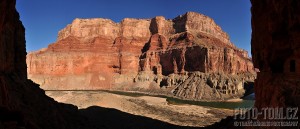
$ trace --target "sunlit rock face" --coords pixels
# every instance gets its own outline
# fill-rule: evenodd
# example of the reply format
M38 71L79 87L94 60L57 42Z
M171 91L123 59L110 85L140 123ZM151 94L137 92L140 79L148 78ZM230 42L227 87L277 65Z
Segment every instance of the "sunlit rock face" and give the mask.
M246 51L238 48L229 40L229 36L209 17L195 12L189 12L170 20L160 16L150 19L140 19L126 18L118 24L108 19L97 18L93 19L76 19L69 25L58 33L58 37L57 42L50 44L47 48L27 54L28 77L41 85L43 89L50 90L93 90L102 89L123 90L150 91L173 95L177 97L188 99L223 99L235 96L241 96L243 92L243 83L247 81L253 81L255 77L253 65ZM200 95L205 91L211 94L204 95ZM206 90L200 90L202 86ZM190 77L194 78L192 81Z

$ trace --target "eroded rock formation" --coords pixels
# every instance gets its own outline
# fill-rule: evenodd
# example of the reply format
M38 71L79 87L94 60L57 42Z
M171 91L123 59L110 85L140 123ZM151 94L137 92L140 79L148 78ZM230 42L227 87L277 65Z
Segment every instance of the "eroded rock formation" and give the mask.
M186 99L222 99L235 96L241 96L243 92L243 83L246 81L253 81L255 72L250 58L245 50L239 49L230 42L229 37L212 19L204 15L192 11L171 20L168 20L161 16L150 19L139 19L125 18L121 23L116 23L108 19L94 18L96 19L75 19L72 23L59 32L57 42L50 44L47 48L27 54L28 74L30 78L40 84L44 90L94 90L99 89L130 90L147 91L151 90L168 93ZM212 94L202 98L201 85Z

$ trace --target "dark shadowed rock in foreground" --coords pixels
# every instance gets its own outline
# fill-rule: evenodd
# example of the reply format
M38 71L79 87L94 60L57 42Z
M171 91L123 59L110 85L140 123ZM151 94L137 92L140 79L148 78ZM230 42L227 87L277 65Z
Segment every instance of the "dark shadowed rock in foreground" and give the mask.
M283 112L285 112L287 108L300 108L300 32L300 1L296 0L251 0L252 6L251 10L252 14L252 56L255 68L258 68L260 72L257 73L257 78L255 81L255 106L260 112L265 108L274 108L279 107L284 108ZM256 121L265 122L283 122L298 122L298 126L275 126L247 127L247 129L300 129L299 120L299 110L296 115L297 119L272 119L273 112L268 112L259 116L258 119L251 119L252 122ZM233 129L233 116L219 123L219 125L231 126ZM295 111L294 109L290 115L294 115ZM286 116L288 114L284 113L282 116ZM263 116L266 115L267 120Z
M275 2L271 0L265 0L262 2L259 0L251 0L252 4L252 43L252 51L254 66L260 70L256 81L255 82L256 106L260 108L265 107L270 107L282 106L286 107L290 106L299 107L300 103L300 81L300 21L300 2L296 0L278 0Z
M296 0L255 0L251 0L252 6L252 43L251 41L254 66L260 70L255 81L255 97L256 99L255 106L260 110L267 107L281 107L285 108L292 107L299 108L300 104L300 32L300 1ZM296 119L299 123L299 110ZM259 120L264 120L261 116ZM294 128L299 128L300 126L298 122L298 127Z
M26 61L25 40L24 28L19 19L19 15L15 9L15 0L1 0L0 7L0 78L0 128L13 128L24 127L33 129L36 128L65 128L69 127L71 128L80 127L82 119L77 116L77 107L63 104L59 104L45 95L43 90L40 89L38 85L27 79Z

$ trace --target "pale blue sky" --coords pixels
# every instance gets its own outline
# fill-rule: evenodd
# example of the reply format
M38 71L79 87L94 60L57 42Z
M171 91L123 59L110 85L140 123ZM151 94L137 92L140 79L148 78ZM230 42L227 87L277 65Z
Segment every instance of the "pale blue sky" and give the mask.
M27 46L26 48L28 52L43 48L56 41L58 31L65 27L66 25L71 23L76 18L109 18L116 22L120 22L122 19L127 17L132 18L152 18L156 16L164 16L169 19L172 19L179 15L183 14L189 11L192 11L204 14L214 19L217 24L221 26L223 30L229 34L232 42L237 46L247 50L250 54L251 26L251 19L250 6L251 8L250 0L17 0L17 9L21 15L21 19L26 29L26 36Z

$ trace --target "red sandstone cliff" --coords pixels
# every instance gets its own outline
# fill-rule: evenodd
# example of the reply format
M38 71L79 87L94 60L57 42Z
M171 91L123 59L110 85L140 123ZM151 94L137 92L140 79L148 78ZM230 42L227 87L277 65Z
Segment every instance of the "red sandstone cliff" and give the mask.
M102 89L137 90L148 90L152 89L170 92L178 97L190 99L199 99L203 98L210 99L210 95L197 98L194 94L201 91L196 91L199 87L197 82L197 88L193 90L193 83L187 83L186 79L196 74L205 76L201 85L205 85L207 91L211 92L216 99L221 99L225 96L229 97L239 93L238 90L242 91L242 86L244 81L253 81L254 77L254 71L252 63L246 51L237 48L230 42L229 37L212 19L204 15L193 12L189 12L170 20L168 20L161 16L150 19L137 19L125 18L121 23L115 23L108 19L94 18L96 19L75 19L72 23L59 32L57 42L50 44L47 48L27 54L28 74L30 78L41 85L43 89L50 90L76 90L83 89L87 90ZM213 80L211 84L206 83L209 77ZM202 80L197 76L196 80ZM190 89L192 94L188 93Z

